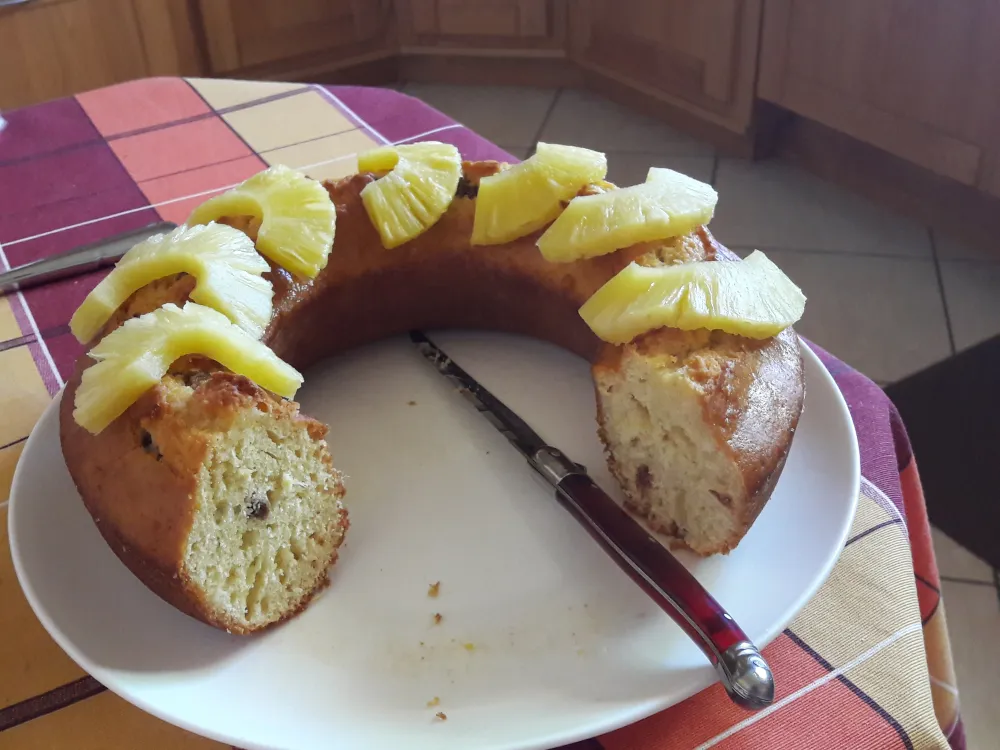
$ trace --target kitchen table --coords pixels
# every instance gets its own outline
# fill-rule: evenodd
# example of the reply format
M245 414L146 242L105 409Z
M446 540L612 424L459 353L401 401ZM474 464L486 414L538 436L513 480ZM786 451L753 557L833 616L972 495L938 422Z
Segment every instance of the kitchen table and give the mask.
M356 153L375 145L431 138L455 144L466 159L514 159L500 148L422 102L391 89L168 77L133 81L5 113L9 125L0 135L0 264L16 266L160 220L183 222L194 205L273 164L286 164L320 180L356 172ZM917 467L898 414L879 386L826 352L814 347L847 399L859 438L863 479L854 525L837 565L823 587L765 653L779 678L775 705L759 713L746 713L732 704L717 684L654 716L576 746L598 750L686 750L690 748L917 748L965 748L944 609ZM0 506L0 748L54 747L188 750L221 746L167 724L116 697L87 675L49 638L23 597L11 566L5 510ZM67 378L81 349L67 327L71 313L104 274L100 271L0 297L0 503L5 504L14 467L36 419Z

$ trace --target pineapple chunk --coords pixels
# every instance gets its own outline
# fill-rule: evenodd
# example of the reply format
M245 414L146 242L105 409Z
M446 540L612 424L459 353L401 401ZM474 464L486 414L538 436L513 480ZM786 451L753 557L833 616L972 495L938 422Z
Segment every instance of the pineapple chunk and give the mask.
M383 173L391 171L396 165L399 159L399 155L395 146L384 146L371 149L358 155L358 172L364 172Z
M544 258L553 262L567 262L607 254L638 243L665 239L686 234L712 219L718 196L711 186L670 169L651 167L645 183L599 194L574 198L567 207L539 239L537 244Z
M187 221L188 225L204 224L225 217L252 216L261 222L256 237L256 246L260 253L295 275L311 280L326 266L335 236L336 208L327 192L320 183L284 165L275 165L249 178L238 186L206 201L194 209Z
M85 344L92 340L116 310L136 291L154 280L180 273L190 274L198 279L191 300L216 309L255 338L260 338L272 315L272 286L262 275L270 266L256 251L252 241L240 231L226 225L210 223L204 226L180 227L167 234L157 234L139 243L126 252L109 274L92 290L71 318L70 329L79 342Z
M438 142L430 141L406 145L381 147L359 155L359 168L363 171L379 171L391 162L391 154L395 154L396 161L389 173L366 186L361 193L364 206L386 249L394 248L418 236L436 223L446 211L454 198L462 170L460 154L455 146Z
M563 202L575 196L584 185L603 180L607 171L607 160L603 153L581 148L539 142L534 156L517 165L480 180L477 197L471 245L502 244L534 232L555 219L563 209Z
M304 379L300 373L277 357L267 346L252 337L218 311L189 301L182 308L170 302L154 311L129 320L101 340L88 354L97 363L84 370L75 398L74 420L93 435L99 433L133 404L142 394L161 380L173 362L185 355L197 353L210 358L232 371L250 378L261 387L287 398L292 398Z
M641 334L660 327L671 327L683 330L710 329L757 339L774 336L800 319L803 313L806 299L800 289L764 254L756 250L743 261L700 262L654 267L645 267L632 262L597 291L580 309L580 315L600 339L615 344L624 344Z

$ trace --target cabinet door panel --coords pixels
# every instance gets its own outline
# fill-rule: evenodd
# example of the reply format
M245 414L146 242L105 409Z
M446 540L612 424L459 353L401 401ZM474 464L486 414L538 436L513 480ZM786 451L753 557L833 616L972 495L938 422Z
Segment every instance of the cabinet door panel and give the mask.
M565 0L403 0L397 3L402 41L406 46L431 47L480 47L488 49L521 49L535 47L561 48L564 37Z
M270 0L200 0L213 72L226 72L246 67L284 61L302 56L330 51L342 51L345 55L360 54L372 48L382 38L388 27L391 0L297 0L292 3L281 3Z
M988 180L982 157L1000 138L1000 109L995 92L1000 90L1000 5L993 0L843 0L835 3L813 0L768 0L765 10L759 93L764 98L970 186Z
M140 40L139 28L130 0L77 0L70 2L18 6L0 13L0 91L0 109L11 108L80 92L147 75L148 68Z
M264 0L243 0L232 4L234 29L238 42L242 66L250 66L348 44L355 39L351 3L347 0L297 0L293 3L275 3Z
M142 35L142 42L148 66L148 74L152 76L169 75L200 76L204 71L203 61L195 36L195 25L189 5L171 0L133 0L133 7Z
M985 134L983 127L991 113L996 114L997 93L1000 86L1000 6L995 2L948 2L923 0L909 7L896 3L896 23L891 34L879 78L883 81L877 94L884 98L886 108L965 139L974 140ZM1000 124L994 119L989 126L1000 137Z
M760 5L759 0L677 0L667 3L650 0L578 0L571 6L570 35L572 56L586 66L622 80L688 103L701 113L712 113L742 127L747 124L752 100Z

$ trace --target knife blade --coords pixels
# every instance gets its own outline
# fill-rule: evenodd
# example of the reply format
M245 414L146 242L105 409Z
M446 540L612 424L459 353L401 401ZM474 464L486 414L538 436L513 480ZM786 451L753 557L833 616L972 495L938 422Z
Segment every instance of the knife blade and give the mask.
M51 256L19 266L0 275L0 295L5 294L58 279L80 274L116 263L132 246L156 234L168 232L178 227L174 222L160 221L79 247L61 254Z
M408 334L418 350L512 445L553 488L557 499L591 535L631 579L664 610L698 646L712 665L731 700L744 708L759 710L773 704L774 680L770 666L730 614L718 603L677 558L591 479L585 467L574 462L556 447L549 444L519 416L473 378L422 332L413 330Z

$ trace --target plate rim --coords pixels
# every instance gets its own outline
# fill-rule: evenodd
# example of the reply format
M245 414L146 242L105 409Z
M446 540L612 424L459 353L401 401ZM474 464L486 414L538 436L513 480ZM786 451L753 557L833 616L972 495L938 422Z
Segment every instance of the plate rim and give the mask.
M51 618L30 584L26 585L27 577L15 532L20 484L23 480L23 458L41 438L39 426L58 409L66 390L64 384L54 395L32 428L13 473L7 510L8 539L13 566L18 583L34 614L48 634L78 667L112 693L139 709L162 721L201 737L247 750L281 750L273 746L256 743L248 738L236 737L188 722L181 716L158 710L154 705L122 687L111 671L92 664L76 647L72 640ZM844 514L844 521L837 533L837 543L813 581L755 645L762 651L777 638L825 584L841 556L856 514L861 492L860 450L855 424L846 400L831 372L802 336L797 335L798 343L803 360L810 360L817 375L831 391L839 414L848 430L852 495ZM681 703L717 681L713 679L704 684L694 679L674 700L651 699L635 703L632 708L620 710L610 719L594 727L563 734L554 739L540 739L516 746L517 750L545 750L585 740L626 727ZM802 413L808 404L810 389L807 381Z

